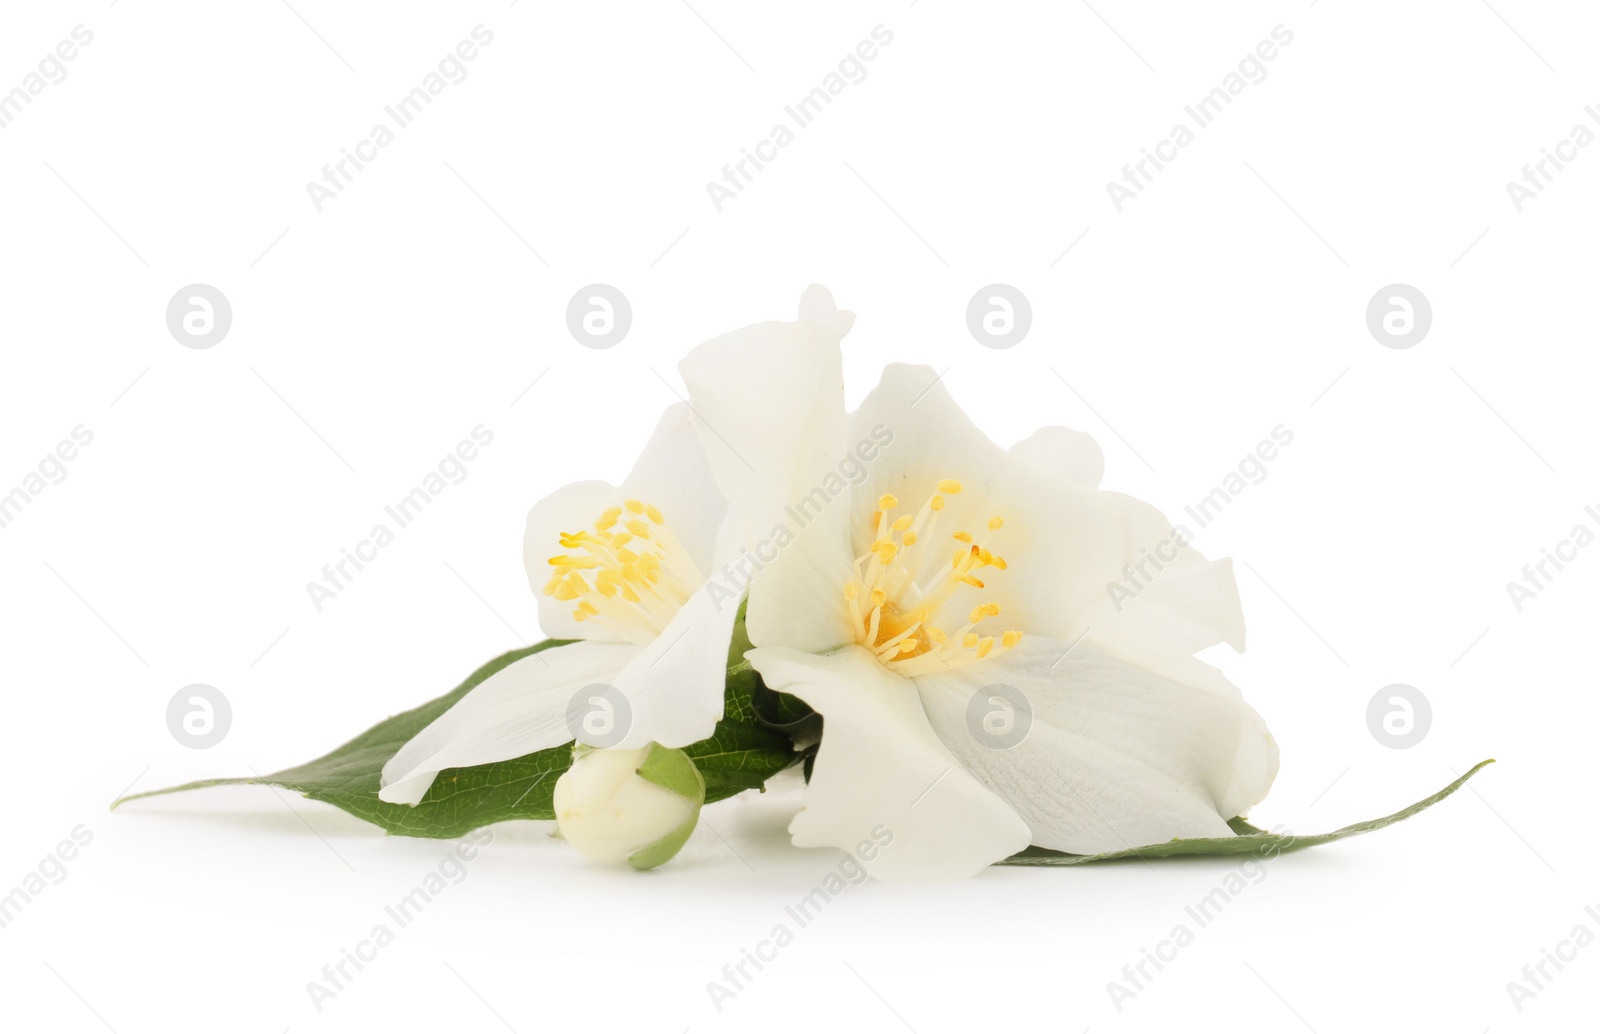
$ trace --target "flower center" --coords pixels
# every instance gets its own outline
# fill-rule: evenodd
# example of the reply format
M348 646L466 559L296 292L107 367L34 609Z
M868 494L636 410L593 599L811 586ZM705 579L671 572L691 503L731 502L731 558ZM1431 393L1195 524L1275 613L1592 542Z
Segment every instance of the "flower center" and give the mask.
M626 640L641 645L656 639L704 579L683 545L666 526L660 510L635 498L604 510L590 530L560 533L560 546L569 552L548 559L554 573L542 592L558 600L577 602L573 614L577 622L595 621Z
M882 495L870 520L871 548L855 561L856 577L846 582L843 590L858 643L870 648L887 667L907 677L950 670L1008 649L1021 640L1021 631L1004 630L998 639L977 629L1002 612L998 602L981 602L966 613L966 622L951 633L941 626L941 613L960 592L987 587L977 573L986 567L1004 571L1008 563L987 549L989 538L1004 525L1001 517L991 517L979 541L966 530L954 530L947 541L938 527L947 497L963 491L960 481L943 479L919 510L894 516L900 502L891 494ZM941 542L954 541L954 555L944 564Z

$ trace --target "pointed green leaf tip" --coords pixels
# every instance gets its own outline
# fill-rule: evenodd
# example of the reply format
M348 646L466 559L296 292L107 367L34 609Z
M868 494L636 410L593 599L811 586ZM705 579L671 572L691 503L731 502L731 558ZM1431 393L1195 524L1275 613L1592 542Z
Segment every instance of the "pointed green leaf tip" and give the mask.
M675 793L690 806L690 814L678 828L660 840L639 850L628 858L629 867L642 871L659 866L676 855L695 829L706 794L706 783L695 763L684 751L653 744L651 751L637 771L640 777Z
M1229 821L1237 835L1230 837L1175 839L1164 843L1093 855L1076 855L1032 847L997 864L1031 866L1062 866L1134 858L1146 859L1181 856L1216 855L1251 855L1272 858L1280 854L1334 841L1384 828L1424 811L1452 794L1495 759L1486 759L1436 793L1390 815L1353 824L1328 833L1312 835L1279 834L1263 831L1239 817Z

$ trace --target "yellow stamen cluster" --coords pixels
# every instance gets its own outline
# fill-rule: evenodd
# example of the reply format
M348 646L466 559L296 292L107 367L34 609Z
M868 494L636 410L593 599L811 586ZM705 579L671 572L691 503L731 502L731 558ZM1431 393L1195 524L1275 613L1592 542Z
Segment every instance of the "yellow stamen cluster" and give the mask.
M1016 646L1023 633L1007 630L998 637L977 631L977 627L1002 613L999 603L991 601L972 607L966 614L966 623L950 634L937 624L943 609L961 590L987 588L977 573L986 568L1007 570L1007 562L986 547L991 535L1004 525L1000 517L991 518L981 542L964 530L955 530L950 538L958 544L948 566L934 560L932 532L949 498L964 490L959 480L943 479L936 483L934 494L916 511L894 516L900 501L890 493L881 496L870 519L871 546L855 563L856 577L846 582L843 591L858 642L870 648L891 669L908 676L949 670Z
M632 642L647 643L658 636L703 579L679 541L665 525L664 517L657 508L634 498L605 510L589 530L560 533L560 547L568 552L548 559L553 574L543 589L544 594L564 602L576 602L573 616L578 622L596 621Z

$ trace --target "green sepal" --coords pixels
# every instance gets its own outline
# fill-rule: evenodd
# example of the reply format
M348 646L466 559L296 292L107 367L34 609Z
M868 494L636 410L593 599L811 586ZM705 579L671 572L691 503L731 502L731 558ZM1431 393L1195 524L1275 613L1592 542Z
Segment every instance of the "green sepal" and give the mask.
M636 852L627 859L631 868L643 871L659 866L676 855L695 829L701 808L706 799L706 783L695 763L684 751L652 744L650 752L637 770L639 776L678 795L691 807L691 814L672 833Z

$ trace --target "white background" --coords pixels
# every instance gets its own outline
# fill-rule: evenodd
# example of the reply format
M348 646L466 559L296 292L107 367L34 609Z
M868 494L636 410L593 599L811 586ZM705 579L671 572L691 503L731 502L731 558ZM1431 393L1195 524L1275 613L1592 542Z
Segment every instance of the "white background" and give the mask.
M1592 258L1600 148L1589 147L1519 213L1504 186L1590 117L1595 17L1574 3L1317 3L1022 5L681 3L399 5L257 2L10 6L0 36L0 89L11 89L80 23L94 39L0 134L4 375L0 382L0 491L10 491L79 423L95 438L0 536L3 825L0 890L22 880L80 823L94 840L0 935L0 1022L14 1030L233 1031L428 1029L806 1030L1217 1029L1570 1030L1593 1011L1600 947L1588 948L1518 1013L1505 988L1600 903L1591 785L1597 703L1591 651L1600 549L1588 549L1519 613L1505 587L1596 505ZM450 844L389 838L333 809L263 788L212 791L106 811L122 790L286 767L449 688L486 658L539 636L519 554L526 508L568 480L621 476L680 383L674 365L698 341L761 319L786 319L813 280L860 316L845 346L852 403L888 360L928 362L999 443L1055 422L1094 432L1107 452L1107 482L1180 515L1281 422L1295 440L1197 541L1206 554L1237 557L1251 650L1215 655L1275 731L1284 765L1255 821L1312 833L1394 810L1494 755L1471 789L1401 827L1279 860L1119 1013L1105 988L1235 867L1225 860L1061 870L994 870L960 885L852 887L719 1014L705 989L838 862L785 843L796 786L714 808L678 860L648 877L592 867L534 823L505 826L455 885L319 1013L305 990L443 857ZM495 439L450 489L319 614L305 589L480 422ZM321 213L305 189L480 23L494 42ZM705 189L881 23L894 42L720 214ZM1281 23L1294 42L1120 214L1105 189ZM617 285L633 303L630 335L606 352L578 346L564 324L571 294L594 281ZM966 330L968 298L996 281L1027 293L1035 322L1019 347L986 350ZM227 693L234 725L221 745L195 752L167 732L168 698L196 681ZM164 325L168 299L197 281L227 294L234 325L216 348L181 348ZM1416 348L1382 348L1365 327L1368 299L1397 281L1427 294L1434 325ZM1422 744L1395 751L1367 731L1367 700L1396 681L1422 689L1435 718Z

